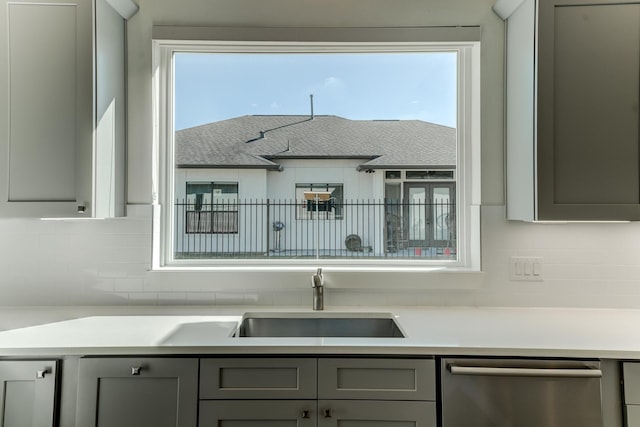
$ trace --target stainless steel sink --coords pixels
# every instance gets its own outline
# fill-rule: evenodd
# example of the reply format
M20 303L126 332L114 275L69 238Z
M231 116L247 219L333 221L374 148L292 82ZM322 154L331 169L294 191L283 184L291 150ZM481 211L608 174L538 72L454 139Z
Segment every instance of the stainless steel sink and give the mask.
M238 337L354 337L373 338L404 338L404 334L391 314L343 314L335 313L319 316L315 314L309 315L305 313L280 315L272 313L265 314L246 314L240 324L234 335Z

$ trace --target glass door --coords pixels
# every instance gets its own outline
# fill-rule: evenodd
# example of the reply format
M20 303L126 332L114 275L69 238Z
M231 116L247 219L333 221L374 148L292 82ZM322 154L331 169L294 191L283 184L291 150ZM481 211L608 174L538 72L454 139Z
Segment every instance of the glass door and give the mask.
M418 247L455 247L455 234L456 230L455 217L455 183L405 183L404 190L405 214L405 233L409 246Z

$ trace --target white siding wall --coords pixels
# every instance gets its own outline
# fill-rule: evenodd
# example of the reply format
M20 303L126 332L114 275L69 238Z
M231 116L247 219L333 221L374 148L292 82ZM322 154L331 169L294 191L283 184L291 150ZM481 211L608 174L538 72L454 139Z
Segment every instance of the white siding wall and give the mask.
M355 170L362 161L354 160L334 160L285 160L278 161L285 169L281 172L268 174L268 192L273 199L291 200L295 198L295 184L343 184L344 202L383 200L383 173L369 174ZM315 249L315 239L319 240L324 248L337 251L344 250L346 237L352 233L361 237L363 246L371 246L378 253L382 253L384 245L382 212L379 208L376 216L366 206L358 210L347 208L342 219L334 221L320 221L316 224L304 219L289 218L285 221L285 228L281 233L281 241L302 248Z
M383 180L383 173L369 174L358 172L355 168L362 162L355 160L280 160L279 163L285 168L281 173L273 172L268 174L268 192L273 199L290 199L295 196L295 183L342 183L344 187L344 196L346 200L353 199L380 199L384 198L383 187L378 181Z

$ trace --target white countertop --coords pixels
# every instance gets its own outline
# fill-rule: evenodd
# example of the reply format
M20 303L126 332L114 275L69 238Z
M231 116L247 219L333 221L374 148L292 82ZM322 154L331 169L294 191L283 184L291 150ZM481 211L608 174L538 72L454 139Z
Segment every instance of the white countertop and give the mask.
M343 307L327 310L323 313L393 313L407 338L235 338L230 335L245 312L312 312L297 307L163 308L103 308L39 309L0 309L0 339L0 356L63 355L88 355L251 354L396 354L419 355L476 355L640 359L640 310L616 309L515 308L422 307Z

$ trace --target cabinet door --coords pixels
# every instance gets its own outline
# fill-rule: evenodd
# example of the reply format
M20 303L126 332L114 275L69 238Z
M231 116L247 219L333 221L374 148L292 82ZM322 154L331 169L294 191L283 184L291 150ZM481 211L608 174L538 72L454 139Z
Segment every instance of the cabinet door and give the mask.
M436 402L376 401L320 400L318 404L318 427L325 427L413 427L436 427Z
M49 0L45 2L24 0L1 0L0 20L8 25L0 33L0 135L0 162L3 172L0 176L0 216L40 217L45 216L77 216L77 204L91 201L91 179L78 169L78 164L91 170L92 138L92 0Z
M57 361L1 361L0 366L0 427L53 427L55 423L55 412L57 368Z
M538 142L538 220L640 220L639 114L640 90L640 4L636 1L568 0L539 1L537 138Z
M626 427L640 427L640 363L630 362L622 363L623 369L623 384L625 409L626 423Z
M197 416L197 391L198 359L158 358L94 358L80 360L77 414L77 425L84 427L195 427Z
M238 427L315 427L317 418L316 409L317 404L315 400L270 401L233 400L229 401L201 401L199 427L225 427L229 426Z

